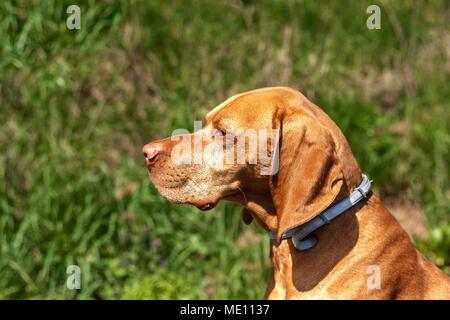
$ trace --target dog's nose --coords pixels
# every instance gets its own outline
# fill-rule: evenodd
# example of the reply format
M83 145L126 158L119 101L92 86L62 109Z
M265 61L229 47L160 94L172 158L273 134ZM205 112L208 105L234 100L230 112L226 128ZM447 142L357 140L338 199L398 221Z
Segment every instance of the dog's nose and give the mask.
M142 149L144 157L145 157L147 165L152 165L157 160L158 156L158 150L157 146L151 143L144 145L143 149Z

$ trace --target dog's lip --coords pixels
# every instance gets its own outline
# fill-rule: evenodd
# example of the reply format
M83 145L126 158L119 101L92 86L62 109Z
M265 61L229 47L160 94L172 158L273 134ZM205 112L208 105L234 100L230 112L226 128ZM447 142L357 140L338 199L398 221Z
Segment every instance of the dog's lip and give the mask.
M241 192L238 191L222 197L219 199L214 201L210 201L202 203L190 203L195 206L199 209L203 211L208 211L214 208L220 200L236 200Z
M210 202L208 202L208 203L200 205L196 205L197 208L203 211L207 211L213 209L216 205L216 203Z

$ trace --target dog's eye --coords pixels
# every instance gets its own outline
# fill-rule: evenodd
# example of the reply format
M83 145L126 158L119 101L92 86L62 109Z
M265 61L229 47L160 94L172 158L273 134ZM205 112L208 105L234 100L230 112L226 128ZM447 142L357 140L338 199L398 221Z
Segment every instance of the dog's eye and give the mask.
M213 135L215 136L213 137L222 137L226 135L226 134L225 130L221 129L214 129Z

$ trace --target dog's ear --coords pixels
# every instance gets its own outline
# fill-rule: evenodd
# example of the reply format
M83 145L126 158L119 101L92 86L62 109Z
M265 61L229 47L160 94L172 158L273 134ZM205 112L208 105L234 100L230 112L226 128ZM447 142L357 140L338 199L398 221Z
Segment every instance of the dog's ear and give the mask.
M343 175L339 161L336 155L335 144L329 131L312 115L298 111L286 113L276 114L273 125L279 129L279 169L277 174L272 176L270 180L270 189L277 216L278 223L277 238L280 239L282 234L288 230L309 221L333 203L344 184Z
M249 224L253 221L253 217L248 209L244 208L242 210L242 218L244 222L244 223L248 225Z

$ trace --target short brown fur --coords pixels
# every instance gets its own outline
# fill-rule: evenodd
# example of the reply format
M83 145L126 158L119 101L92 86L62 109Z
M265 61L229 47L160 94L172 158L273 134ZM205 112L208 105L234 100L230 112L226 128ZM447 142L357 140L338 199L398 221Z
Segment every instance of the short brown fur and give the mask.
M265 295L266 299L450 299L450 279L419 253L404 230L374 193L367 199L316 232L319 241L317 246L307 251L299 252L293 246L290 240L280 240L280 235L285 231L309 221L330 205L351 193L361 180L361 170L343 134L333 121L318 107L297 91L283 87L257 89L232 97L207 114L205 127L201 133L208 133L202 139L202 149L214 139L208 137L211 129L222 125L227 131L239 128L280 129L280 141L267 141L268 144L279 143L279 169L276 175L266 176L259 174L260 164L229 165L218 168L212 168L200 165L173 165L170 160L171 151L177 143L170 139L158 140L143 147L152 180L162 195L173 202L192 204L204 209L209 208L221 200L233 201L243 206L243 219L248 224L254 218L263 228L276 232L278 238L271 241L270 258L272 262L272 271ZM380 271L380 287L374 287L369 284L373 265ZM186 184L203 182L208 187L200 192L194 188L187 188Z

